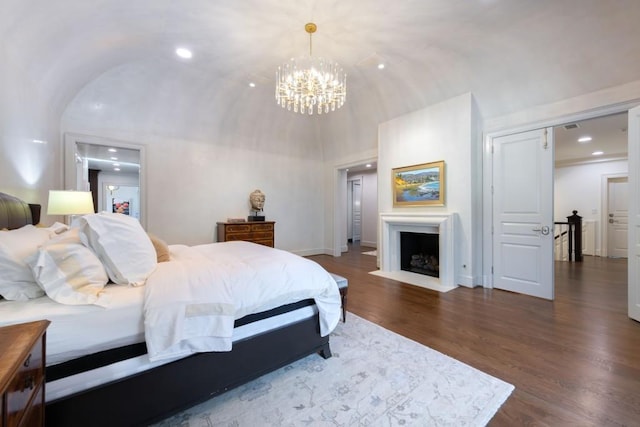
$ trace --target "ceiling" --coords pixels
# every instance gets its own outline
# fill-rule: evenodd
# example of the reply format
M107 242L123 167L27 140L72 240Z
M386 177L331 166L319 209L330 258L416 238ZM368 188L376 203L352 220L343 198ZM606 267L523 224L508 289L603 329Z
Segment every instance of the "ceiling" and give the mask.
M626 159L628 155L627 120L627 113L617 114L583 121L569 123L554 128L555 160L557 166L617 159ZM582 142L577 139L590 136L591 140ZM603 153L598 155L593 155L594 151Z
M3 12L0 16L0 50L7 72L27 74L37 90L38 102L60 115L79 115L77 110L69 111L69 105L85 107L87 114L107 114L111 106L119 111L108 122L100 117L95 122L116 131L126 117L159 134L214 141L218 129L247 132L242 128L254 128L258 138L270 130L273 136L296 121L314 143L334 143L333 153L325 149L325 155L340 157L375 147L377 124L465 93L472 93L480 115L486 120L638 81L640 74L640 0L426 0L242 0L94 0L3 0ZM278 108L274 98L275 69L289 58L308 54L309 40L303 25L312 20L319 28L313 36L313 54L337 61L348 75L346 104L339 111L318 117L302 117ZM179 46L192 50L192 59L179 59L174 52ZM566 157L562 132L557 132L558 159ZM196 133L198 125L206 131Z

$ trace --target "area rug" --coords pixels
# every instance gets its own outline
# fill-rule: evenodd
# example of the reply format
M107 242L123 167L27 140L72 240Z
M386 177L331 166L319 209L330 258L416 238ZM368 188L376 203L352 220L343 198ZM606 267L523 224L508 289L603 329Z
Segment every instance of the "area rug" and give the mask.
M485 426L515 388L511 385L418 343L410 340L354 315L348 312L347 322L338 326L331 336L332 358L326 360L317 355L312 355L194 407L161 422L157 426L253 426L397 426L401 425L430 426Z
M362 252L363 255L366 255L377 256L377 250L371 250L373 251Z

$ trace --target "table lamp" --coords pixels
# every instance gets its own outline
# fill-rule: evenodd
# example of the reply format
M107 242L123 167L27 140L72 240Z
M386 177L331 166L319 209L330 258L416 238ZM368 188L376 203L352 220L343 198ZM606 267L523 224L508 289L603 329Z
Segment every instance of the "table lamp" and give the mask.
M49 193L47 215L63 215L71 217L69 223L70 223L73 216L94 213L94 209L92 195L90 191L61 191L51 190Z

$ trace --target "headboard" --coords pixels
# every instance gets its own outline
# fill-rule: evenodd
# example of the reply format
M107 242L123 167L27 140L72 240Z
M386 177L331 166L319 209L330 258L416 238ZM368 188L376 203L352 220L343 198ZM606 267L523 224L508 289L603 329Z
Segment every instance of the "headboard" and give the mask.
M40 204L29 204L13 196L0 192L0 229L16 229L28 224L37 224L40 222L41 206Z

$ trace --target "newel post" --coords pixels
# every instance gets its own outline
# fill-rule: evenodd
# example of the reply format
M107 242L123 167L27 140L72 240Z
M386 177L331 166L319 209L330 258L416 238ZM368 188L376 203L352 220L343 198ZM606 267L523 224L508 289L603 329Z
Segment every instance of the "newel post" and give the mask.
M570 224L569 243L569 248L572 248L571 239L573 238L575 244L573 254L573 260L577 262L583 262L582 247L582 217L577 214L578 210L573 210L573 215L567 217L568 223ZM569 255L569 260L571 260L571 252Z

